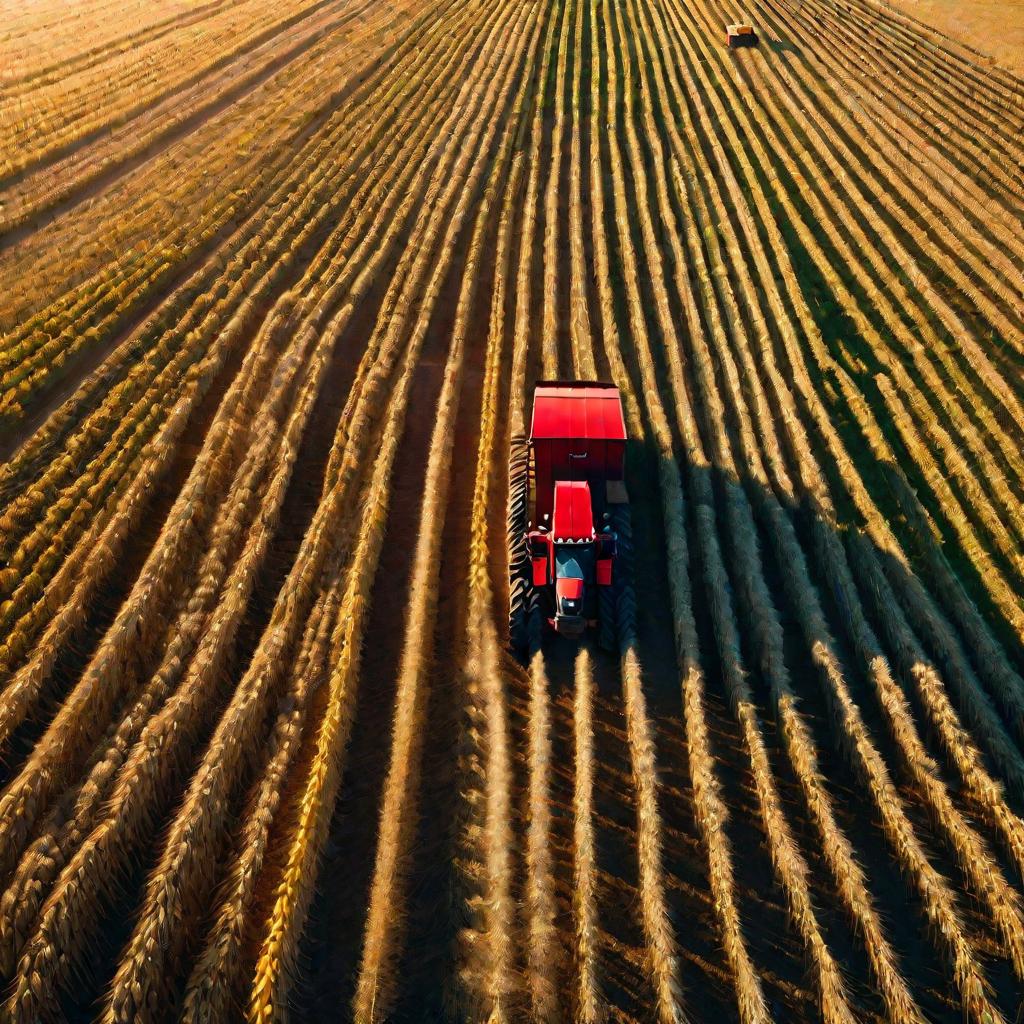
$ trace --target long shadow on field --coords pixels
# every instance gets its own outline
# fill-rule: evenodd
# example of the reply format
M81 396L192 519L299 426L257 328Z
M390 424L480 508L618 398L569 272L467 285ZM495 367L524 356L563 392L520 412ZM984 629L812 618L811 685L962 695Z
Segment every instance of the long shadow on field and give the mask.
M931 861L961 896L959 909L995 989L997 1003L1013 1020L1017 987L1009 962L1001 958L995 929L960 868L940 823L936 823L894 743L863 664L846 642L850 595L835 594L824 574L812 511L803 506L785 509L795 527L831 636L805 636L786 592L784 575L793 569L777 562L764 517L755 514L764 579L781 628L783 658L803 716L816 743L818 763L841 829L851 841L911 989L930 1020L955 1022L962 1017L940 949L931 942L927 914L911 878L902 871L882 830L876 802L841 751L839 732L809 653L813 641L829 641L842 662L847 683ZM706 876L706 854L694 819L687 742L673 648L664 540L652 475L634 458L635 475L629 486L634 509L640 650L649 712L656 730L666 879L683 961L683 979L696 1020L736 1019L729 970L724 961ZM777 881L765 842L757 797L742 736L731 713L717 649L704 561L692 514L688 508L689 575L707 690L706 708L718 781L730 816L726 829L732 848L744 931L775 1019L817 1021L816 984L797 931L787 920L786 898ZM729 578L728 596L737 617L743 660L786 818L808 866L813 900L826 941L845 972L855 1007L863 1019L885 1019L863 944L844 909L821 850L821 842L777 726L773 700L736 573L737 552L722 508L731 479L716 469L707 470L717 505L717 529ZM977 830L1010 884L1020 891L1020 879L993 831L981 823L948 756L929 728L923 706L885 637L886 602L872 594L871 580L857 570L855 597L882 644L920 732L958 809ZM985 667L938 600L934 603L950 643L979 677ZM867 545L902 606L911 581L905 567ZM847 530L828 527L845 547L848 566L861 568L852 550L864 548ZM774 499L749 480L742 482L754 508ZM992 775L1001 778L981 731L972 734ZM926 641L922 645L941 673L957 669ZM623 730L621 700L612 692L609 717ZM1020 646L1003 648L1010 665L1020 664ZM1013 812L1021 813L1020 794L1007 794ZM1009 735L1020 724L1002 717ZM621 796L627 805L633 798L627 784ZM942 553L931 551L932 566Z
M786 594L784 573L760 518L758 539L764 577L781 629L784 661L817 752L818 766L839 826L853 845L907 982L929 1020L953 1024L962 1018L942 953L929 932L927 912L911 878L904 873L880 824L877 804L844 755L810 652L812 639L832 643L870 736L887 766L907 814L934 866L960 895L959 910L1002 1010L1013 1019L1017 987L1009 963L1000 957L998 937L893 743L864 667L845 639L849 598L832 593L814 545L813 515L805 506L788 508L832 636L806 637ZM680 951L680 970L692 1019L737 1021L731 971L724 955L708 879L706 851L694 816L686 722L682 714L659 500L643 452L635 452L630 489L634 512L640 650L646 697L656 743L666 892ZM820 1019L816 982L765 844L758 798L743 737L731 711L716 644L704 564L692 521L688 521L691 583L705 685L711 751L729 818L725 828L731 845L744 933L774 1019L809 1023ZM640 908L635 783L616 659L595 651L594 805L601 935L600 980L615 1021L654 1021L654 999ZM785 818L807 867L813 903L824 938L844 972L858 1019L885 1020L867 955L821 852L821 841L777 725L772 696L735 575L733 543L720 512L718 529L741 639L741 652ZM573 946L573 697L576 646L551 635L545 644L555 760L551 796L553 853L558 905L556 916L569 965ZM978 818L939 742L925 726L925 714L907 676L893 660L894 672L957 809L977 831L1013 887L1020 881L995 836ZM525 844L528 698L525 677L516 671L506 678L512 707L512 737L520 772L518 841ZM873 598L862 574L856 574L856 598L880 638L887 605ZM878 550L872 552L897 592L908 579L906 569ZM949 639L970 663L977 658L948 620ZM720 505L730 480L712 469L712 489ZM574 980L569 969L564 979L566 1006L571 1009ZM999 777L980 733L975 737L991 773ZM848 548L847 531L829 527ZM408 1001L401 1019L416 1020ZM1012 810L1022 810L1016 795L1008 795ZM434 956L420 945L414 955Z
M895 606L906 612L918 582L905 567L849 529L824 524L806 504L781 508L794 527L830 636L806 636L786 588L795 567L779 562L772 539L776 498L748 479L739 482L754 511L764 584L779 625L782 658L815 745L820 773L840 827L852 843L908 984L929 1020L944 1024L962 1020L943 952L929 932L926 908L881 827L876 802L837 743L837 731L810 652L813 640L832 644L867 729L930 861L957 893L961 917L1006 1018L1015 1019L1019 986L1001 953L998 935L892 739L872 684L848 638L854 601L878 636L952 803L979 835L1010 885L1020 891L1020 877L971 799L941 742L926 725L928 717L891 635ZM705 470L727 577L712 589L690 499L701 476L684 464L689 569L711 753L729 818L724 827L732 850L742 927L774 1019L810 1023L819 1020L814 977L767 849L748 752L732 712L715 636L712 599L735 609L743 663L786 821L806 863L812 899L825 940L845 972L858 1020L884 1020L869 961L821 852L822 844L780 733L750 610L741 599L739 552L722 505L737 482L717 469ZM418 376L407 453L395 474L398 488L374 600L348 768L319 875L320 892L304 942L296 1007L304 1020L346 1019L360 953L390 730L410 555L422 495L423 453L440 382L440 359L450 323L435 324ZM641 447L630 453L640 661L658 763L658 801L667 905L679 945L681 978L693 1020L736 1022L735 996L708 881L706 847L696 821L689 759L692 730L683 717L660 496L650 455ZM419 825L407 887L408 939L403 953L395 1021L469 1019L448 999L458 970L459 899L466 890L453 832L463 801L457 767L465 739L459 729L457 672L465 629L463 581L472 493L472 462L457 467L445 531L438 639L423 766ZM636 790L617 661L595 651L594 804L600 934L599 978L615 1021L652 1021L655 1003L640 907ZM969 729L953 680L979 688L1009 736L1019 741L1022 727L1007 711L997 687L1024 663L1024 652L990 607L981 610L1004 664L998 671L954 617L959 563L906 519L891 524L922 569L939 637L917 634ZM552 847L560 934L567 955L573 947L574 646L551 636L544 645L553 716ZM339 386L318 410L288 502L276 553L254 597L237 645L243 657L255 644L310 512L314 466L322 471L337 403L352 369L345 355L332 372ZM115 897L100 908L80 982L61 1007L71 1022L94 1019L163 841L140 842ZM526 820L528 692L524 674L510 666L506 676L514 770L516 893L521 894ZM466 398L457 426L459 451L474 443L482 361L476 351L467 369ZM823 538L836 540L856 586L845 594L833 589L825 570ZM871 492L888 487L908 510L913 498L897 469L880 465L865 481ZM5 753L10 774L28 757L40 723L28 723ZM985 766L996 779L1003 777L984 729L969 730ZM175 794L167 794L149 833L161 837L174 810ZM160 519L156 518L125 567L136 574ZM567 967L561 978L570 1008L575 980ZM69 656L65 685L73 685L81 664ZM1021 794L1010 789L1006 798L1012 811L1022 812ZM198 947L208 922L196 922L192 947ZM191 964L182 963L174 986L180 990ZM162 510L173 496L161 493L152 507ZM100 633L109 609L95 612ZM944 573L953 590L933 586ZM875 590L882 579L896 597Z
M879 702L847 635L851 596L835 593L824 575L818 523L807 506L783 509L794 525L831 637L806 637L787 595L786 576L794 567L778 563L765 517L756 515L764 581L780 626L783 660L817 750L818 767L841 829L852 843L908 984L930 1021L954 1024L962 1019L943 954L929 933L927 915L911 876L903 872L880 825L876 803L843 754L810 652L812 639L832 643L873 743L886 763L906 813L936 869L949 880L999 1007L1014 1020L1018 988L994 928L889 735ZM660 499L649 460L642 448L630 455L638 606L638 646L658 765L658 797L666 900L679 945L681 978L693 1020L736 1022L735 997L708 882L706 848L695 818L688 744L693 735L682 713ZM320 894L304 944L297 1008L306 1020L345 1019L360 950L387 750L399 645L384 642L402 632L394 617L396 593L405 582L409 552L392 545L375 598L347 777L319 874ZM689 573L705 687L710 749L725 805L743 930L774 1019L810 1023L819 1019L815 981L764 840L759 802L745 745L730 706L718 653L704 558L690 507L684 510L691 558ZM459 894L464 892L452 829L463 799L457 769L461 747L456 676L438 664L428 718L431 730L424 753L420 824L408 877L409 926L394 1020L468 1020L448 998L458 968ZM615 1021L652 1021L655 1004L640 908L636 792L617 661L595 651L594 804L600 933L599 977ZM772 695L738 585L735 545L720 507L733 480L708 470L728 579L725 591L738 617L741 654L785 817L807 866L812 898L824 937L845 972L858 1020L884 1020L865 949L843 906L821 850L821 842L776 723ZM567 955L573 947L574 646L552 636L544 645L552 708L552 848L558 906L556 919ZM874 595L855 552L864 547L851 531L829 527L846 552L857 584L854 596L878 636L954 805L980 836L1012 887L1021 885L993 830L979 816L940 742L925 725L925 711L885 633L893 608ZM69 1021L95 1020L97 1007L159 851L158 841L139 854L114 903L101 907L91 956L83 963L82 981L61 1007ZM528 694L524 675L510 667L506 677L515 778L516 887L520 892L526 817ZM969 673L968 682L989 688L995 678L937 595L933 606L955 658L941 658L927 636L921 644L946 681L955 670ZM453 486L442 578L455 580L466 556L465 524L471 507L472 475L465 470ZM392 539L415 527L422 486L410 463L396 507L402 511L388 526ZM439 611L438 640L453 646L465 632L459 585L446 592ZM866 549L903 604L912 582L905 568L870 545ZM432 410L440 367L426 360L420 378L421 410ZM1002 777L983 730L971 733L992 776ZM475 398L459 416L462 443L472 440ZM775 498L742 481L753 506ZM1020 646L1001 646L1008 668L1021 662ZM1011 735L1014 728L994 691L988 695ZM151 834L160 835L173 808L165 804ZM569 1007L575 982L568 966L562 979ZM410 429L429 435L430 418L423 412ZM479 394L479 368L474 365L468 393ZM1020 794L1010 791L1008 805L1020 814ZM444 656L460 660L462 651L445 646Z
M731 971L724 955L708 879L706 850L694 816L687 725L682 714L659 500L644 453L636 452L630 486L634 512L640 655L657 752L664 872L669 909L680 948L680 967L688 1009L696 1021L737 1021ZM954 1024L962 1017L941 951L929 933L927 912L880 825L877 805L844 756L803 632L785 593L786 566L779 565L761 519L757 520L764 579L780 623L785 665L817 750L818 766L839 825L853 846L908 984L929 1020ZM729 818L725 828L732 848L742 926L774 1019L798 1022L819 1021L815 979L764 840L759 803L743 738L731 711L715 640L703 559L692 521L688 521L691 583L705 683L711 751ZM597 853L601 985L615 1021L650 1021L656 1016L640 906L635 784L616 659L595 651L594 753L595 765L594 819ZM929 858L960 896L959 910L994 989L995 1000L1011 1020L1016 1012L1016 983L1008 962L1000 958L998 938L891 739L868 677L845 637L849 610L829 588L813 540L813 515L806 507L789 508L832 637L813 637L832 643L864 721ZM784 815L806 865L813 903L824 938L843 969L858 1020L886 1019L863 944L844 906L821 850L821 841L777 725L769 681L762 670L747 610L737 596L733 544L721 516L718 525L741 641L741 652ZM552 710L553 777L551 843L556 885L556 918L564 949L564 996L567 1013L573 1004L573 710L576 646L552 636L544 644ZM470 1019L442 998L446 984L437 972L458 962L436 945L453 939L440 917L413 925L397 1019L415 1021L426 1004L439 1019ZM516 774L517 872L522 872L527 816L529 694L525 674L511 670L506 677ZM1012 886L1019 880L992 831L979 821L940 744L925 726L924 709L894 660L894 672L955 804L979 833ZM459 736L448 727L435 734L424 777L435 781L423 813L451 806ZM460 866L433 864L438 848L434 843L416 849L414 907L443 906ZM887 611L858 574L857 598L879 637ZM876 550L872 552L896 590L908 579L904 568ZM947 622L950 637L970 664L977 660L962 636ZM720 503L730 480L711 470L713 492ZM361 901L346 912L355 922L365 909ZM1020 801L1011 793L1010 806L1019 813ZM975 737L986 759L985 738ZM833 531L846 544L846 531Z

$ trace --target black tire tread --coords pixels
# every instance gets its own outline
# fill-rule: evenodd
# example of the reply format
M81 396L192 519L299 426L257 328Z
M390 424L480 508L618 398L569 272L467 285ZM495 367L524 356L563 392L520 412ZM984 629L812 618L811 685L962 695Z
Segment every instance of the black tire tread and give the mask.
M509 481L507 515L507 548L509 571L509 646L519 657L526 653L529 642L528 615L531 604L531 589L529 583L529 561L526 537L529 496L529 445L526 438L518 435L511 439L509 454Z

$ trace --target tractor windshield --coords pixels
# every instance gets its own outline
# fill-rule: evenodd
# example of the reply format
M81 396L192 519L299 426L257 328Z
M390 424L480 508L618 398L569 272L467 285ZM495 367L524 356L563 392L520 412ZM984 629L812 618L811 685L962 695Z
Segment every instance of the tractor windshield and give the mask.
M591 578L593 571L593 548L591 544L577 546L555 545L556 578L573 578L586 580Z

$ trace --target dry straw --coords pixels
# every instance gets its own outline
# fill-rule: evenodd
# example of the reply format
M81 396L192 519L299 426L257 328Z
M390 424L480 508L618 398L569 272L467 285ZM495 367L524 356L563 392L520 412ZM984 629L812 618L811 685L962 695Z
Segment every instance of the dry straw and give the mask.
M792 560L793 556L793 548L791 547L787 549L786 557L782 558L785 564L789 565L793 564ZM746 549L748 557L740 558L740 565L745 568L749 566L749 553L753 550L748 546ZM797 593L797 599L799 599L805 595ZM806 588L800 588L802 589L806 591ZM754 449L756 453L756 446ZM795 550L798 552L798 548Z
M657 464L663 507L677 649L683 669L683 699L697 820L709 856L709 877L716 904L726 952L735 975L737 999L744 1024L762 1024L768 1020L768 1012L760 982L750 960L737 911L731 852L723 824L726 817L706 740L707 729L703 703L703 679L700 672L689 585L687 543L682 517L684 501L668 422L660 402L646 343L639 346L646 414L659 453ZM631 433L642 437L640 417L619 348L611 286L610 250L604 229L605 205L600 147L592 147L591 174L598 287L606 353L615 379L623 390ZM624 250L626 281L630 295L636 297L637 273L631 249ZM620 210L625 201L617 154L613 150L613 198ZM645 327L638 315L639 305L633 297L630 303L630 323L640 340L645 338ZM591 100L595 117L604 108L597 75L591 75ZM592 51L598 52L599 29L596 15L591 22Z
M419 254L397 307L400 311L418 287L424 287L425 298L408 345L402 375L392 398L388 422L370 486L354 563L366 569L351 576L334 640L339 655L329 683L328 711L318 732L316 751L300 804L300 810L258 963L250 1013L257 1020L269 1020L278 1016L294 962L296 941L311 895L310 880L325 833L329 810L338 785L358 674L358 649L366 600L379 552L388 497L391 468L400 439L405 406L432 309L454 251L454 241L465 217L465 206L483 172L484 163L479 153L471 165L482 130L483 111L493 106L501 76L493 78L476 112L470 106L453 112L455 134L466 134L445 186L442 200L432 212ZM399 339L401 319L388 322L386 347ZM442 224L446 225L441 258L431 262ZM446 206L458 194L461 198L445 219ZM506 65L513 58L507 48L502 58ZM491 122L489 138L493 138L498 123ZM525 40L520 40L517 53L522 51ZM466 89L474 88L477 83L467 82Z
M478 272L484 235L489 228L491 209L506 170L518 121L511 117L505 126L501 154L481 200L463 274L452 339L429 451L420 529L414 558L411 590L413 594L399 674L391 757L381 805L377 856L373 875L363 951L353 1008L355 1020L369 1022L386 1018L395 989L394 971L402 936L401 908L405 870L416 825L416 797L424 733L428 675L432 668L432 639L438 587L437 573L450 482L456 418L459 406L469 314L477 293Z

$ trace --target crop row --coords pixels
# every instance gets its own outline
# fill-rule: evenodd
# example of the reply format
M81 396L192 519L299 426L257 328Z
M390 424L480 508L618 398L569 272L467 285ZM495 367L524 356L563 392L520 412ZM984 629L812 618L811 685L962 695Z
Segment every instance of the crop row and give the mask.
M754 0L759 49L726 51L721 0L656 0L268 6L254 3L164 9L110 29L97 2L82 16L92 34L17 72L1 102L68 95L62 145L119 115L101 102L139 84L140 150L117 133L83 158L66 192L46 198L51 168L24 166L25 211L51 211L53 224L7 221L16 279L0 346L0 422L23 426L65 379L76 389L0 467L0 746L7 765L0 808L0 966L11 1020L58 1019L87 987L105 1021L217 1020L243 1006L251 1021L285 1020L313 981L363 1024L400 1017L417 985L469 1019L597 1022L641 1010L667 1024L700 1017L704 971L741 1024L776 1020L787 976L804 986L815 1019L850 1024L870 1014L910 1024L946 1014L921 963L933 964L965 1020L1000 1024L1024 975L1024 679L1021 356L1019 94L1013 81L873 4ZM623 392L636 531L621 520L616 648L610 656L588 641L568 660L535 628L522 667L504 645L506 503L518 501L533 378L611 378ZM330 895L341 892L359 929L332 951L328 978L304 949ZM445 811L428 805L438 721L456 719ZM30 274L79 228L90 241L33 295ZM701 922L687 920L679 825L693 826L685 872L707 884ZM331 871L338 813L363 881ZM422 831L451 836L451 863L423 865ZM200 66L217 75L216 97L171 92ZM425 950L415 929L433 904L446 950ZM21 39L47 33L54 6L19 13ZM637 936L633 986L612 974L626 935ZM787 908L793 940L763 933L769 902ZM394 647L394 680L377 680L365 652ZM629 808L610 822L600 796L615 775ZM753 887L745 843L757 832L765 871ZM664 627L676 659L666 667L646 641ZM634 902L612 896L617 871L635 876ZM612 755L602 706L616 716L622 769ZM713 935L718 963L696 952L698 927ZM106 924L126 917L119 948L107 949ZM413 461L424 474L411 499L402 468ZM184 65L170 56L194 37L204 40ZM658 579L630 578L633 553Z

